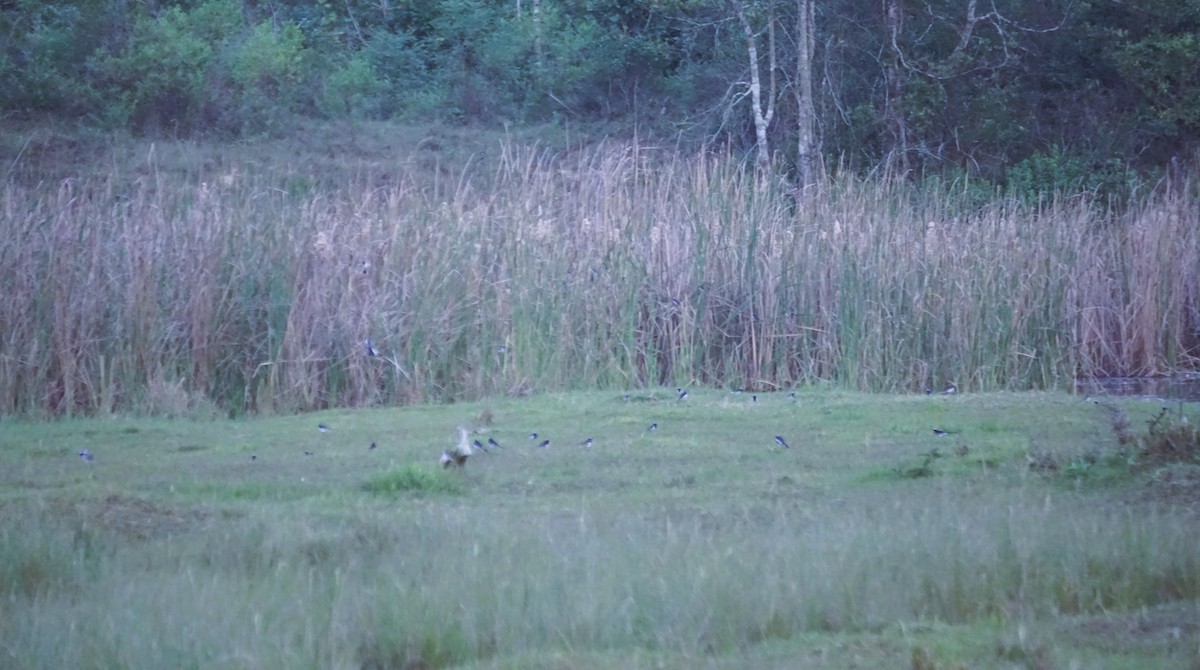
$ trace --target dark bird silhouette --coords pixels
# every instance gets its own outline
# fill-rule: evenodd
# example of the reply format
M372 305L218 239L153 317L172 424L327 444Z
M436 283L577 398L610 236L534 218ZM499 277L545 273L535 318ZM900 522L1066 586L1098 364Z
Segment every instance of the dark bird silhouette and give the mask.
M89 450L85 448L78 454L83 461L90 463L94 461L94 457Z
M589 437L581 443L580 447L581 446L585 448L590 448L593 444L593 438Z
M257 460L257 456L253 454L250 457L251 462L252 461L256 461Z
M488 451L482 443L477 439L472 442L474 448L485 453L488 453Z
M650 424L648 428L647 427L646 432L652 432L657 430L658 426L659 425L655 422Z
M787 443L785 439L780 435L776 435L774 439L777 444L786 449L790 449L790 447Z
M756 403L757 401L757 395L752 395L752 403Z
M368 449L370 451L377 449L377 447L376 442L372 441Z
M529 435L529 439L532 440L536 440L538 436L539 435L535 432L534 432Z
M546 448L550 446L550 441L551 440L547 439L543 441L537 446L540 448Z
M951 433L947 431L933 426L932 431L935 436L945 436Z
M502 446L498 442L492 438L489 438L487 442L488 445L494 448L498 448Z
M305 451L304 454L307 457L311 457L313 454L313 452L309 451Z

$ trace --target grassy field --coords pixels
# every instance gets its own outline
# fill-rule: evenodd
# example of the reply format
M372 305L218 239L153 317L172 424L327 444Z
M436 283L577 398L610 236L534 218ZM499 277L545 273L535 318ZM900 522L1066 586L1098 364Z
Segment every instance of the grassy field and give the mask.
M695 388L680 402L674 388L502 398L483 402L224 420L113 418L0 422L0 666L7 668L915 668L1196 668L1200 662L1200 477L1197 466L1140 463L1134 441L1160 407L1144 400L1101 404L1062 394L866 395L812 386L790 395ZM503 446L471 457L463 471L442 471L436 464L461 424Z

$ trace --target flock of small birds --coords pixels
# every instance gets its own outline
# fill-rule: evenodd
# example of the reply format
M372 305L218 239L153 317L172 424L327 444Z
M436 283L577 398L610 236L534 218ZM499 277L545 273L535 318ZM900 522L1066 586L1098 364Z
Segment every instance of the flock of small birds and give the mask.
M469 431L459 426L459 442L454 448L443 451L438 462L445 468L462 467L473 453L478 452L488 454L503 447L494 437L487 438L486 444L479 439L471 439ZM528 437L529 441L536 443L537 448L546 449L551 446L551 440L547 438L539 439L539 433L531 432ZM85 447L78 454L82 461L89 464L93 463L96 457ZM775 445L783 449L792 449L784 435L777 434L774 438ZM677 387L676 392L676 403L682 403L689 397L688 389ZM935 426L931 428L935 437L944 437L956 433ZM589 436L577 444L581 448L592 448L596 441ZM657 431L659 427L658 422L652 422L643 431L643 435ZM333 429L325 423L317 423L317 430L322 433L329 433ZM956 393L957 389L952 383L939 395L950 395ZM369 356L376 355L369 338L364 344ZM746 391L739 386L731 389L732 394L742 394ZM373 440L368 447L368 451L376 451L379 445ZM793 391L788 393L788 398L794 401L797 395ZM756 394L751 394L751 403L757 403L758 398ZM258 461L257 454L250 454L250 462ZM306 450L303 455L310 458L315 453ZM624 400L629 402L630 394L624 394ZM931 395L931 391L926 391L926 395Z
M486 446L478 439L468 441L468 431L460 426L460 441L457 447L443 451L438 462L445 468L462 467L471 454L477 452L490 453L501 446L494 438L488 438ZM536 432L530 432L527 439L539 449L551 448L552 441ZM683 403L689 398L689 391L679 386L676 390L676 403ZM590 436L575 444L579 447L587 449L591 448L596 444L596 440ZM784 449L791 448L784 436L775 434L775 444ZM642 431L643 435L657 431L659 427L659 422L652 422ZM796 396L794 391L788 393L788 398L794 401ZM736 394L744 393L742 388L736 388L731 391ZM756 395L751 395L751 402L756 403L758 399ZM623 397L626 402L630 401L630 396L627 392Z

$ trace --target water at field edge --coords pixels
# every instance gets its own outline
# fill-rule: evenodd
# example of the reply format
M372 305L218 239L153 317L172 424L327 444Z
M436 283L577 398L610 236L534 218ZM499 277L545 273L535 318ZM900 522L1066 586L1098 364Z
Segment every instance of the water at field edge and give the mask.
M1193 402L1200 401L1200 375L1193 374L1158 377L1116 377L1085 379L1075 380L1075 393L1084 396L1105 396L1144 397L1175 401Z

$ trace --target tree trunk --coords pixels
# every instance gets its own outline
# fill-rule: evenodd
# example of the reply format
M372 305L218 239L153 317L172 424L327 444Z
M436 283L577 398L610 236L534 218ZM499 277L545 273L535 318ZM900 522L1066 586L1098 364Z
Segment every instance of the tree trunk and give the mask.
M815 37L815 0L796 0L797 8L797 25L796 29L797 51L797 87L796 91L797 109L797 185L802 188L815 182L819 148L815 130L816 126L816 117L812 78L812 72Z
M767 18L769 74L769 89L764 102L756 38L743 6L739 0L731 0L746 37L750 68L750 91L756 135L757 153L757 166L760 177L769 173L771 160L767 131L775 112L776 60L773 14Z
M903 66L900 48L900 41L904 28L904 9L903 0L885 0L885 25L888 35L887 60L885 64L886 97L884 112L884 121L887 131L889 145L885 147L888 164L903 174L908 172L909 134L903 104L906 88L906 71Z

